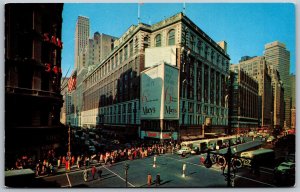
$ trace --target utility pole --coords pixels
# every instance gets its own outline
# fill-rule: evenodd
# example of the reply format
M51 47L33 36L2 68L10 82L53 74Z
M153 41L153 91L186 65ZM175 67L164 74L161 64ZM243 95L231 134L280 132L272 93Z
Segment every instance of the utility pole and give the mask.
M128 186L128 174L129 164L125 163L124 167L125 171L125 185L127 189Z
M71 152L71 133L70 124L69 122L68 133L68 169L66 170L70 171L70 166Z

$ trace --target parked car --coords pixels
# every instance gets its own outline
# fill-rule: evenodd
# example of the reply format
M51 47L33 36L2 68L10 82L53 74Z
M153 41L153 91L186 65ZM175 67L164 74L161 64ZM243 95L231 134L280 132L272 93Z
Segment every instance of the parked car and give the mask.
M292 175L295 174L295 163L291 162L282 162L279 166L274 169L274 172L278 174L278 173L281 174L288 174Z
M112 143L115 144L119 144L121 143L117 140L113 140Z
M177 154L181 155L184 154L190 154L192 150L190 149L192 148L187 147L183 147L177 151Z
M271 136L269 138L268 136L267 142L269 143L274 141L275 139L275 137Z
M200 154L200 151L198 147L194 147L192 151L191 149L191 154L195 155Z

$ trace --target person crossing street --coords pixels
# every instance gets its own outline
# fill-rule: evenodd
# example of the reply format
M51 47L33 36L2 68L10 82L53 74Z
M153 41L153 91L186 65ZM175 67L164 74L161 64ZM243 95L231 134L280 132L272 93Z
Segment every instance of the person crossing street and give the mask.
M87 171L86 166L83 172L83 177L85 182L89 181L88 180L88 169Z
M96 167L94 165L91 170L93 181L95 179L95 175L97 171Z

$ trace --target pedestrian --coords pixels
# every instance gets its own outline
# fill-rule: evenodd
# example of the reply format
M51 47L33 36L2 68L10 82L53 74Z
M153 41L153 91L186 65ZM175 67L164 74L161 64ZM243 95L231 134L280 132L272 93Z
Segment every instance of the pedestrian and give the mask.
M78 169L80 169L80 160L81 162L80 154L77 158L77 163L76 161Z
M205 159L204 158L202 155L200 158L200 164L204 164Z
M39 176L40 168L40 166L38 162L36 165L36 176Z
M95 166L93 166L91 170L93 181L95 176L95 175L97 171Z
M159 186L160 184L160 174L159 172L156 176L156 186Z
M85 182L87 182L88 178L88 169L87 171L86 166L83 172L83 177Z
M61 162L61 156L59 156L59 158L57 160L57 167L60 168Z
M150 173L148 173L147 180L147 185L150 186L151 186L152 181L152 177Z
M72 156L71 161L71 165L74 165L75 163L75 158L76 157Z
M55 172L53 170L54 168L52 164L53 163L49 163L49 170L50 174L53 174Z
M102 175L102 171L101 166L98 171L98 175L101 180Z

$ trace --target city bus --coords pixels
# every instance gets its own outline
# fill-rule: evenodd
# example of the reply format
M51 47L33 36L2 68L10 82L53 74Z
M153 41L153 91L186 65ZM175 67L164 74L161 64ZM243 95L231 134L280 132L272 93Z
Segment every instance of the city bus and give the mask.
M227 136L216 138L206 139L190 141L185 141L181 143L181 147L189 147L192 149L196 149L196 147L198 151L202 153L205 152L207 152L208 149L212 150L216 150L216 147L218 144L219 148L219 149L226 148L224 147L228 146L229 142L234 143L236 142L236 136L232 135L234 136Z
M260 149L249 151L242 152L240 155L240 157L242 157L250 159L251 161L255 161L257 164L262 165L269 165L273 163L275 158L275 154L274 150L270 149L268 149L260 148ZM244 164L247 166L252 166L249 164Z

